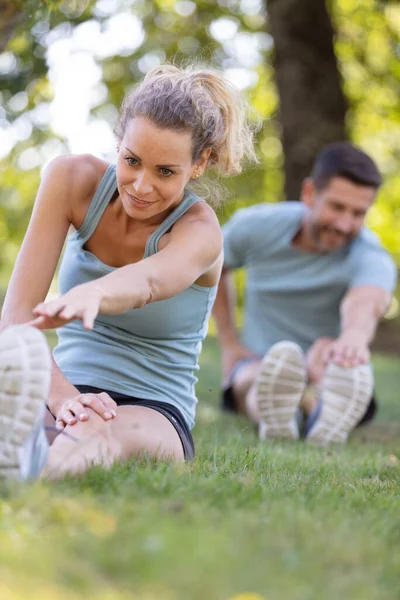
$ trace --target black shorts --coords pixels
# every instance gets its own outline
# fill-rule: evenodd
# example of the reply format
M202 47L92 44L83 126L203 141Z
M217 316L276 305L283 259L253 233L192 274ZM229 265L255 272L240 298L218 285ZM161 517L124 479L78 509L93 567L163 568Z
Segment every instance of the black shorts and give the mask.
M233 386L229 386L225 389L221 391L221 407L223 411L236 413L239 412L237 406L236 399L233 390ZM378 409L378 403L375 397L375 392L372 397L365 413L363 417L356 426L356 428L372 420L375 416Z
M190 460L194 458L195 454L194 442L189 428L179 409L168 403L155 400L142 399L123 394L86 385L75 385L81 394L89 393L98 394L105 392L115 401L118 406L141 406L152 409L160 413L166 417L174 427L178 434L182 444L185 460Z

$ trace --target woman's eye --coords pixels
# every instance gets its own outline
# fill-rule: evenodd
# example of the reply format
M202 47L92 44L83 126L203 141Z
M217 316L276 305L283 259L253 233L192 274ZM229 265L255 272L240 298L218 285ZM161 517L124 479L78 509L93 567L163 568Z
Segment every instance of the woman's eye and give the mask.
M161 168L163 169L160 169L161 174L164 176L168 176L173 174L173 170L172 172L171 170L166 168Z
M125 157L125 161L126 161L128 165L133 166L137 165L138 163L137 159L130 157Z

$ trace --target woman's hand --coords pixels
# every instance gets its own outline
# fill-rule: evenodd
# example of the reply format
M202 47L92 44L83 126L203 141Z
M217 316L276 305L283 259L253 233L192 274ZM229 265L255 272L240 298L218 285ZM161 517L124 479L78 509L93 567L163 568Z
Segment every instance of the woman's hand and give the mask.
M97 394L90 393L82 394L67 400L61 405L56 418L56 425L57 429L62 430L68 425L72 426L79 421L85 421L89 419L89 413L86 408L91 408L97 414L107 421L116 417L117 404L107 393L103 392Z
M80 319L83 323L84 328L89 330L93 329L95 319L99 312L103 291L100 286L89 283L76 286L65 294L54 300L38 304L33 310L33 314L37 317L27 324L40 329L51 329L58 328L76 319Z

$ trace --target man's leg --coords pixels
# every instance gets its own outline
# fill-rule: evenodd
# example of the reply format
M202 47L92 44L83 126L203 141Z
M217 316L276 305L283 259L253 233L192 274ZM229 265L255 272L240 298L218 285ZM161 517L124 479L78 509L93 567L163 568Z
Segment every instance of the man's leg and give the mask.
M236 367L232 375L231 388L234 400L234 405L237 412L244 414L252 421L258 423L259 419L258 408L252 400L252 393L259 371L261 363L260 359L254 359L241 362Z
M373 378L371 365L362 365L352 368L346 368L330 363L326 366L323 357L325 353L334 342L333 338L321 338L314 343L307 355L307 364L309 379L315 388L314 402L304 407L309 415L306 427L306 434L307 440L323 445L333 442L344 442L352 430L362 422L372 401L373 389Z
M259 424L259 434L261 439L268 438L285 438L294 439L298 438L298 431L296 413L305 388L306 378L305 358L300 347L292 342L285 341L274 344L261 361L252 361L237 369L232 378L232 389L238 411L244 414L253 421Z

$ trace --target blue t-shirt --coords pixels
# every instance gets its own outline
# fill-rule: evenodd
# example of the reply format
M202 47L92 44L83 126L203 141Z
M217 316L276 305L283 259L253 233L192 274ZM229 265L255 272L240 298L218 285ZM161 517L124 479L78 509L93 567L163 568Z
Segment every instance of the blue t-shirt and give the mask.
M262 356L274 343L284 340L296 341L305 351L320 337L337 337L340 332L340 304L349 288L367 285L379 287L389 292L393 291L396 281L396 269L393 261L370 230L363 228L358 237L345 247L337 251L321 254L300 250L292 246L292 241L301 226L308 207L298 201L274 204L262 204L238 210L223 228L224 236L225 267L229 269L245 267L247 276L245 300L245 317L242 339L245 346Z

